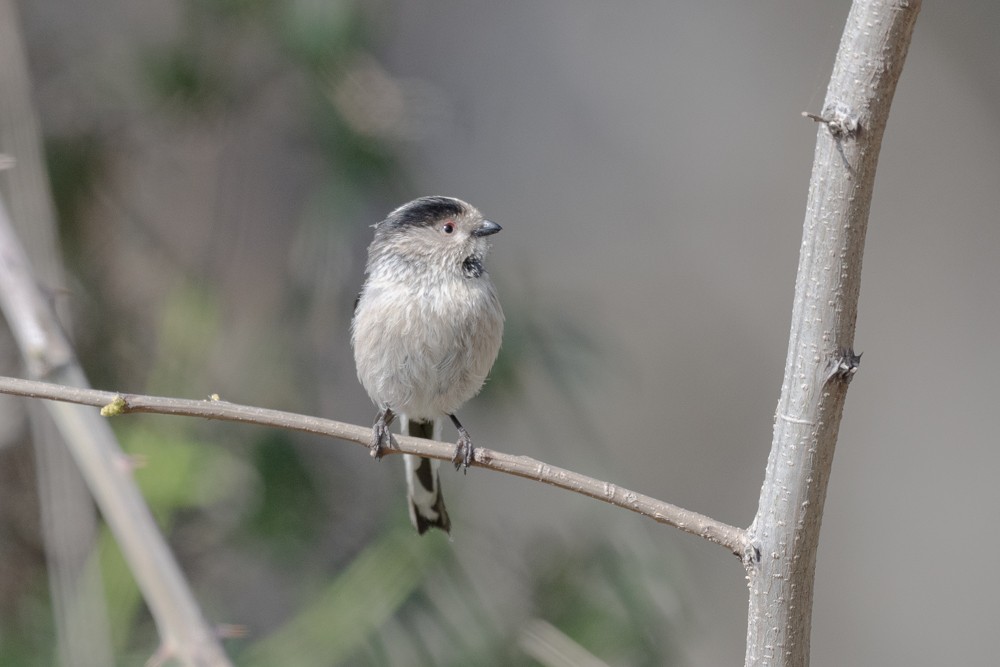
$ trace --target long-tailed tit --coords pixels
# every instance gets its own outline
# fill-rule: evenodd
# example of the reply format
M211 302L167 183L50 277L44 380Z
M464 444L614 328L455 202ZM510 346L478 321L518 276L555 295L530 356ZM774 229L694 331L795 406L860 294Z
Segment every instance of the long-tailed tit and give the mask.
M375 237L368 250L367 277L356 305L352 328L352 343L359 379L378 409L370 446L376 459L393 440L389 427L396 415L400 416L404 434L440 440L443 416L449 417L459 432L454 461L456 468L468 467L474 457L472 440L454 414L464 403L479 392L497 356L501 344L504 317L494 286L482 263L490 247L489 237L502 229L497 223L484 219L477 209L458 199L437 196L420 198L399 207L375 226ZM437 461L406 455L410 518L420 534L432 526L449 532L450 520L441 495Z

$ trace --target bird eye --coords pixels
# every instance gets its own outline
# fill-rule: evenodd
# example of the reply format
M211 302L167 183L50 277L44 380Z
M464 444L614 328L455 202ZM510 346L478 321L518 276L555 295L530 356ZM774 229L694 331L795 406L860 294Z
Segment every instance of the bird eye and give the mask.
M449 234L453 233L454 229L454 225L450 222L443 225L442 229L445 233Z

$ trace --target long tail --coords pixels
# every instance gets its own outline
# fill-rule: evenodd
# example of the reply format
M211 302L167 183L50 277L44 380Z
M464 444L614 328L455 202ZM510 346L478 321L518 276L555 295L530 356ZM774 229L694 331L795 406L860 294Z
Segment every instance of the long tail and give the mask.
M404 455L407 478L409 512L411 520L418 533L422 534L432 527L440 529L448 533L451 525L441 491L438 471L439 461L410 455ZM405 415L400 415L402 432L411 436L440 440L442 432L442 420L422 422L408 419Z

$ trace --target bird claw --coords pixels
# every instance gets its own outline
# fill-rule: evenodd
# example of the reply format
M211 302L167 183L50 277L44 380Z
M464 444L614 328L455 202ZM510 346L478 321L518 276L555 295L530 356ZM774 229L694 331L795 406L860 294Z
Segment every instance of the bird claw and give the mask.
M391 432L390 427L395 415L387 408L384 412L380 412L373 426L371 441L369 445L371 456L377 460L381 459L387 449L394 448L399 448Z
M472 441L467 432L462 428L457 443L453 461L456 470L462 469L464 474L468 468L474 460L474 447Z

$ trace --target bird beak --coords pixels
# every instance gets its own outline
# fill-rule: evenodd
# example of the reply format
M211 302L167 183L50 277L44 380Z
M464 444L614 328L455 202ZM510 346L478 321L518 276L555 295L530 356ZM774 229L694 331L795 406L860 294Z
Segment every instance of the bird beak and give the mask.
M493 221L487 220L482 220L479 226L471 232L472 236L481 237L491 235L501 231L501 226Z

